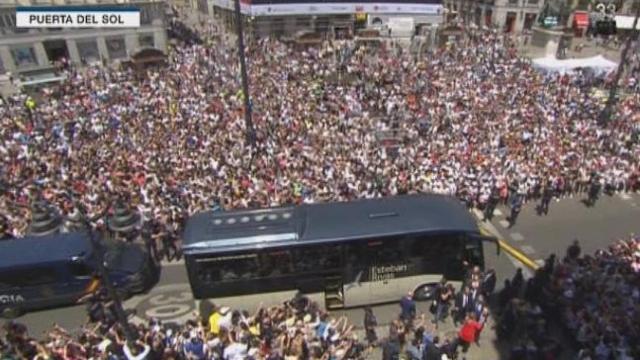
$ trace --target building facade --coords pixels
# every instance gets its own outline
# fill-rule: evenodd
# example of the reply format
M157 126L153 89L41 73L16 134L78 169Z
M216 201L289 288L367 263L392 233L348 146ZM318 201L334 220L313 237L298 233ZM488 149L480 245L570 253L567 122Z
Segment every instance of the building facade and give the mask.
M0 0L0 74L7 73L18 75L34 72L42 72L53 65L57 61L65 58L72 63L77 64L100 62L107 63L126 60L133 54L142 49L154 48L167 53L166 10L164 1L151 0L139 1L107 0ZM21 29L15 27L15 7L20 6L63 6L67 5L82 6L117 6L121 4L140 7L140 28L82 29L55 29L51 28Z
M459 17L469 23L473 23L478 26L497 27L503 31L509 33L518 33L524 30L530 30L535 26L538 15L544 6L545 0L445 0L445 6L449 12L457 13Z
M443 22L443 0L423 0L419 2L408 0L362 0L356 3L347 1L335 0L241 0L241 11L247 32L257 37L274 36L293 36L300 33L309 32L339 36L342 32L353 34L361 29L388 27L412 27L399 36L412 36L411 32L421 25L436 25ZM235 25L234 0L203 0L198 8L201 12L221 18L228 27L233 30Z

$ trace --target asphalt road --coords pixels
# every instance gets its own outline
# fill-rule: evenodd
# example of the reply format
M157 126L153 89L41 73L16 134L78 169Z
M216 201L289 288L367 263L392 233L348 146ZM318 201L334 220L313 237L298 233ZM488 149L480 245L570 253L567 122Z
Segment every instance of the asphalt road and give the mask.
M567 247L572 243L574 239L578 240L584 253L592 253L596 250L607 246L612 242L618 239L627 237L631 233L640 233L640 194L617 194L612 196L602 196L594 207L587 207L581 202L582 198L570 198L552 202L548 216L538 216L535 212L535 204L527 204L518 218L516 224L510 229L506 227L505 214L509 214L507 208L500 208L502 215L494 217L492 223L502 237L515 247L534 260L541 261L554 252L558 257L564 256Z
M576 198L552 202L548 216L537 216L534 209L535 204L526 204L516 224L510 229L506 228L505 216L508 212L507 208L500 208L492 222L486 225L491 231L533 260L539 262L553 252L561 256L573 240L578 238L584 252L591 253L597 249L605 247L613 240L633 232L640 233L640 195L634 194L627 196L615 195L611 197L603 196L594 208L587 208ZM163 267L163 271L159 284L147 294L134 297L126 301L125 307L136 309L137 314L133 321L145 321L151 317L159 318L165 322L181 322L196 315L200 304L193 300L187 280L185 269L183 263L174 263ZM86 318L84 305L41 311L25 315L18 320L27 324L32 335L39 336L55 322L70 330L77 329L83 324ZM513 275L517 266L527 270L523 265L504 251L497 257L495 247L485 244L486 267L496 268L499 288L504 279ZM481 348L473 347L467 358L499 358L501 350L492 331L485 331ZM387 323L397 316L399 309L397 303L373 307L380 323L379 336L384 336ZM334 315L345 315L357 326L362 326L363 312L360 308L338 312ZM450 322L438 329L440 337L455 336L455 330ZM231 303L223 304L237 308L246 308L245 299L239 298ZM419 304L419 311L427 313L428 303Z

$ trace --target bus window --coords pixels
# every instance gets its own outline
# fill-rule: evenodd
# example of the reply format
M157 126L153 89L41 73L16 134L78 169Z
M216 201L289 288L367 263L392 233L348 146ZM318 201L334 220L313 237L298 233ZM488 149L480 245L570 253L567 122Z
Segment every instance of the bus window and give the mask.
M5 271L0 274L0 278L5 287L16 287L16 288L41 285L54 283L56 280L56 274L55 269L46 267L33 267L33 268Z
M481 240L472 238L469 241L465 242L465 253L464 251L465 260L474 265L483 266L483 257L482 244Z
M365 256L369 258L373 263L377 264L394 263L404 261L402 241L399 237L395 239L386 239L386 241L369 241L367 244L368 252Z
M341 260L342 250L340 245L321 245L319 246L311 246L299 248L294 251L295 257L295 272L301 272L323 271L340 269L341 265Z
M94 273L93 269L83 262L81 261L73 261L72 263L71 261L69 268L72 276L76 277L77 278L84 278L91 277Z
M291 253L287 250L277 250L273 251L270 251L260 254L260 262L259 273L260 277L277 277L289 274L293 272L292 266Z
M462 264L463 258L461 252L462 236L454 234L414 236L405 240L405 242L411 258L416 262L422 263L421 267L424 272L429 273L444 273L447 278L453 280L460 278L463 273Z
M198 264L196 273L200 280L205 282L220 281L232 281L240 279L250 279L258 277L258 267L256 255L236 255L234 256L222 256L211 258L195 260Z

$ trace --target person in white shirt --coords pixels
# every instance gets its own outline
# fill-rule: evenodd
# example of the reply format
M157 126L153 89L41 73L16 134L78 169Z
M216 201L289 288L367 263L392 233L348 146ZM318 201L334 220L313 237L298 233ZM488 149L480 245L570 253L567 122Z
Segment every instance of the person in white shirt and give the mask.
M135 341L137 342L133 345L133 349L130 348L128 341L123 348L125 355L128 360L143 360L147 359L147 357L150 351L150 346L140 341Z
M232 330L232 312L231 312L229 307L224 306L220 309L220 313L222 316L219 321L219 324L220 328L224 328L228 330Z

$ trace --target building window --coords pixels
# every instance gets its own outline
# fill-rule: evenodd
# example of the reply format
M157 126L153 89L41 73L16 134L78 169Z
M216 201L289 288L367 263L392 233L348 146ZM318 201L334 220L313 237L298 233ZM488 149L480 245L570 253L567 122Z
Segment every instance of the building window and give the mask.
M140 13L140 21L141 25L147 25L151 24L152 20L151 8L147 7L142 7Z
M99 61L101 59L97 44L95 40L83 40L81 41L77 41L76 43L81 61L89 63Z
M151 47L151 48L155 47L154 36L153 34L141 34L138 39L140 48Z
M515 31L515 27L517 19L517 13L515 12L507 12L507 14L504 26L504 32L507 33L511 33Z
M525 16L525 18L523 28L525 30L532 30L533 25L534 25L537 14L535 13L527 13Z
M106 46L109 53L109 57L112 59L116 59L123 58L127 56L125 42L123 37L112 38L106 39Z
M508 1L509 5L515 6L513 5L517 6L519 1L520 0L510 0Z
M531 4L538 4L539 2L539 0L528 0L528 3Z
M15 25L14 16L10 14L4 16L6 25L8 27L13 27Z
M29 47L21 47L13 48L11 51L14 61L17 67L24 67L35 66L37 65L37 61L33 47L27 46Z

